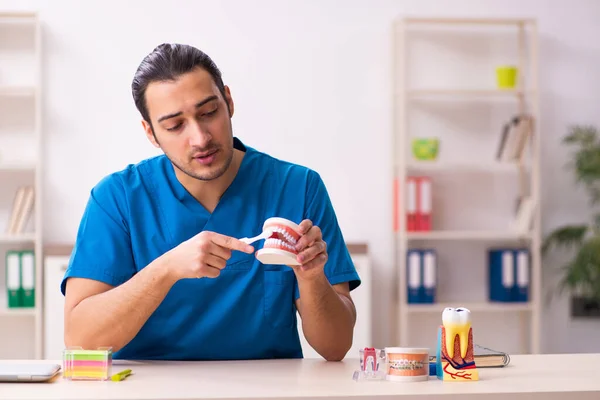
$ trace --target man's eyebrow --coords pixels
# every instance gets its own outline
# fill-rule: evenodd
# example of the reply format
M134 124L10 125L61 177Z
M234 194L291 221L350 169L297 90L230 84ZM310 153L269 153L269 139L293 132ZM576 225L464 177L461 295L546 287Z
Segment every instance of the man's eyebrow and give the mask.
M196 104L196 108L199 108L205 104L211 101L217 100L219 98L215 95L213 95L203 100Z
M215 95L213 95L201 101L194 106L198 108L211 101L217 100L219 98ZM167 119L173 118L182 115L182 112L175 112L177 113L173 113L165 115L159 118L158 117L158 122L161 122Z
M183 112L176 112L178 113L174 113L163 116L158 119L158 121L159 123L167 119L173 118L178 116L183 114L181 113Z

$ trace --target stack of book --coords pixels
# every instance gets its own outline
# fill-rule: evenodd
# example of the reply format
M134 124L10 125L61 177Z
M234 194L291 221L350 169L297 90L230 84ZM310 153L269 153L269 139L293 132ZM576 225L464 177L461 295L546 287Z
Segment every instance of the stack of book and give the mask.
M507 353L498 351L491 349L476 344L473 346L474 358L477 368L499 368L504 367L510 364L510 355ZM436 363L436 356L429 356L430 363Z
M34 190L33 186L21 186L17 191L14 199L12 212L8 223L5 230L5 234L13 235L23 233L32 213L34 204Z
M524 154L526 146L531 137L533 130L533 118L529 115L517 115L504 125L496 155L497 161L504 162L511 162L520 161Z

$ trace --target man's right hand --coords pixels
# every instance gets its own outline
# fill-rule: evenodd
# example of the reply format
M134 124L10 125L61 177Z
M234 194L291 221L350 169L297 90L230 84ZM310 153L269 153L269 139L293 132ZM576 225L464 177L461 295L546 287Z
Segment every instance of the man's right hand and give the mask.
M164 254L162 257L173 276L176 280L187 278L204 278L202 277L217 278L220 274L221 270L225 268L227 262L231 256L231 250L239 251L250 254L254 251L254 247L235 238L208 231L203 231Z

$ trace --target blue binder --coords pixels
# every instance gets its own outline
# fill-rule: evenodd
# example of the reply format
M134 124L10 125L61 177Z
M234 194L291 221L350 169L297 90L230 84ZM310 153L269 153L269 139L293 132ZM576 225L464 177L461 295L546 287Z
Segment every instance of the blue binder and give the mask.
M527 302L529 298L530 274L530 261L529 250L525 248L498 248L488 250L489 274L489 300L493 302Z
M407 252L407 301L410 304L435 303L436 297L438 276L437 259L435 250L431 249L412 249Z
M517 249L515 252L515 261L516 277L513 295L513 301L518 302L529 302L529 297L531 274L531 267L530 269L531 262L530 251L527 249Z
M421 250L412 249L407 252L406 268L407 276L406 278L407 282L407 302L410 304L414 304L421 303L420 294L422 285L421 262Z
M421 294L420 298L422 303L435 303L437 284L437 273L438 273L436 252L431 249L424 249L421 253L422 282L421 289Z
M488 253L489 271L489 300L495 302L508 302L512 301L515 282L515 273L514 250L506 248L507 249L490 249Z

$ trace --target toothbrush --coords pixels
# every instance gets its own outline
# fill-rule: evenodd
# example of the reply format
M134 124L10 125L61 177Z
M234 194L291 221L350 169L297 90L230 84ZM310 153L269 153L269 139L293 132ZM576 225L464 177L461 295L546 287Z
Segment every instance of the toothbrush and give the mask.
M260 234L252 238L243 238L239 240L248 244L252 244L254 242L262 239L266 239L272 235L273 231L274 230L268 229L267 229Z

